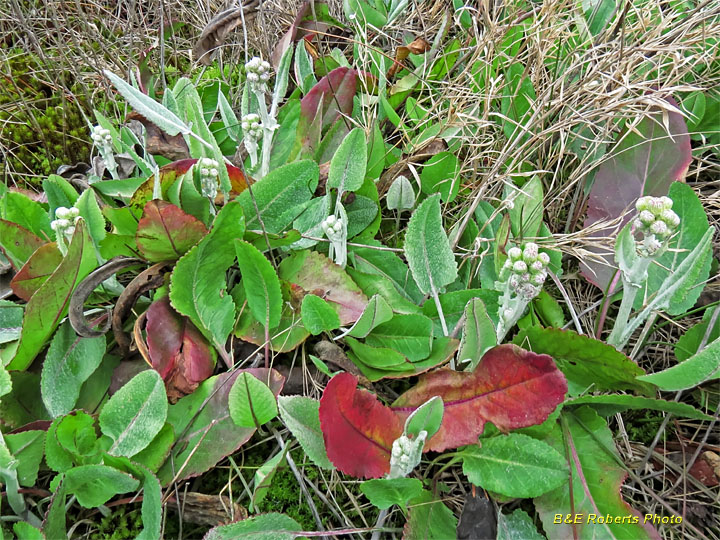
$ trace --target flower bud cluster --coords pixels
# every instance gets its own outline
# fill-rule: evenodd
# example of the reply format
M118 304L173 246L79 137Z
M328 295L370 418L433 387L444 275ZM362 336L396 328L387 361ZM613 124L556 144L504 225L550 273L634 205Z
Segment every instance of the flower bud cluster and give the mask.
M247 81L256 88L260 89L264 89L267 82L271 76L271 67L269 63L258 57L255 57L245 64Z
M109 130L105 129L98 125L93 128L91 134L91 138L95 144L99 147L111 147L112 137Z
M62 253L66 252L65 244L70 242L75 231L75 226L80 219L79 210L74 207L69 208L63 207L58 207L55 211L55 219L50 224L51 228L55 231L58 246Z
M218 171L219 165L216 160L209 158L200 158L197 164L199 168L201 193L203 197L207 197L214 200L217 194L218 186Z
M398 438L393 443L391 453L391 469L389 477L392 478L404 477L411 473L414 468L419 464L427 435L427 431L421 431L415 439L411 439L404 434Z
M321 225L322 229L329 240L333 242L338 242L342 240L343 232L343 222L342 218L337 218L332 214L323 221Z
M251 140L255 142L261 139L263 134L263 127L262 129L260 115L251 113L246 115L242 118L241 125L246 140Z
M669 197L659 197L643 196L635 203L638 214L634 221L635 231L643 233L644 239L638 243L638 251L642 257L652 257L658 255L666 249L668 240L677 229L680 223L680 217L672 210L673 202Z
M508 250L508 258L502 268L499 276L502 281L506 281L511 291L529 301L539 294L547 276L547 267L550 261L549 256L545 253L540 253L536 243L526 243L523 249L515 246Z

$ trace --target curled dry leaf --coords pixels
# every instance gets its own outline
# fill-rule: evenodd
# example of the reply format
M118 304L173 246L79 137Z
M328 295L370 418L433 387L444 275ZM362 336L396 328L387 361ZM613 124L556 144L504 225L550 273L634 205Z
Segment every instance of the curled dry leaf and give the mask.
M179 160L186 159L190 157L188 146L181 134L170 136L164 132L156 125L138 113L133 111L127 116L127 121L137 121L145 127L146 136L145 151L150 154L156 155L160 155L174 161Z
M85 318L84 311L84 303L98 286L119 271L125 268L144 263L139 259L124 257L115 257L89 274L74 290L70 299L68 315L71 325L77 334L83 337L97 337L105 334L111 328L111 321L109 317L104 327L100 330L94 330L88 323Z
M438 451L476 443L479 435L483 432L485 423L490 421L502 432L542 423L563 400L567 391L567 382L550 356L532 353L514 345L507 344L495 347L484 355L474 372L459 372L443 368L421 376L417 385L400 396L391 406L402 422L421 405L434 396L441 396L444 404L444 414L441 429L425 444L425 451Z
M430 50L431 44L424 39L419 37L406 46L401 46L397 48L393 65L390 68L387 73L387 77L389 78L393 77L396 73L405 67L402 63L410 54L422 54Z
M425 162L435 155L448 150L448 144L443 138L435 137L422 142L412 153L406 154L383 173L377 184L378 193L382 197L396 178L401 175L405 176L411 180L414 176L410 170L409 165L418 165Z
M200 37L193 48L193 55L199 62L205 65L211 65L211 53L217 48L223 44L230 32L249 18L254 16L261 0L253 0L242 6L234 7L220 12L211 19L205 27Z
M154 265L146 269L135 277L124 289L117 301L112 316L112 327L114 336L122 357L127 357L130 352L131 341L123 329L123 324L126 317L140 296L150 290L158 287L163 284L164 280L165 268L169 265L165 261Z

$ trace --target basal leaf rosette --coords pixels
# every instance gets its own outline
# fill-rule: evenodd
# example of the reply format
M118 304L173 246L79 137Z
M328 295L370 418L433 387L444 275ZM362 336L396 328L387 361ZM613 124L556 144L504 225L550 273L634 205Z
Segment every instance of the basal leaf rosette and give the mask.
M426 442L425 451L439 451L475 443L482 432L486 422L492 422L501 432L541 424L564 399L567 389L567 382L550 356L532 353L514 345L507 344L495 347L485 354L473 372L459 372L443 368L421 376L418 384L398 398L391 406L402 422L418 407L434 396L440 396L444 404L443 421L439 431Z

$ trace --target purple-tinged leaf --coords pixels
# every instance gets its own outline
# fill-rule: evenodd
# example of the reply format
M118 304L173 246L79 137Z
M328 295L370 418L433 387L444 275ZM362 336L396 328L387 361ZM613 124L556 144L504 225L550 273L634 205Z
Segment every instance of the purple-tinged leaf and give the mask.
M279 394L286 379L273 369L256 368L223 373L204 382L190 395L183 398L169 408L167 421L171 424L178 438L174 446L170 457L159 471L158 476L162 484L166 485L175 478L179 480L200 475L214 466L223 458L233 453L249 440L256 430L252 428L237 427L229 415L228 396L234 382L239 373L245 372L249 373L268 385L275 396Z
M169 401L173 403L182 397L191 393L205 380L211 376L216 363L216 353L204 337L189 319L177 313L171 306L168 298L166 297L154 302L148 309L146 316L147 343L151 366L160 374L165 384Z
M8 370L24 370L28 368L67 313L71 295L76 286L97 266L97 261L92 243L84 224L81 220L77 225L66 255L55 271L35 293L26 306L22 332L19 345L14 357L7 366Z
M631 208L640 196L667 196L672 181L683 181L692 157L688 129L681 114L664 108L659 112L656 107L655 112L644 117L632 130L626 129L613 150L611 157L602 163L596 174L589 196L587 214L584 226L589 227L599 222L618 218ZM587 260L581 263L581 272L586 279L603 290L607 288L615 271L612 255L601 255L608 264ZM611 228L594 231L593 236L609 236L612 232ZM677 109L677 103L671 98L667 98L669 105ZM628 214L621 222L620 228L631 218Z
M10 286L14 294L25 301L28 302L32 296L57 268L63 258L55 242L41 245L30 257L10 282Z
M0 219L0 249L10 262L15 270L19 270L30 258L35 251L46 243L46 242L30 231L19 225L10 221Z

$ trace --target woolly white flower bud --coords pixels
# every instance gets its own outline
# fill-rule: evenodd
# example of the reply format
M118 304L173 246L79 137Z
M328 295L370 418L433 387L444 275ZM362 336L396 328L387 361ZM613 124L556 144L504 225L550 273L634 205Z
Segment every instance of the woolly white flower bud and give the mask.
M512 262L519 260L522 256L522 250L518 247L514 246L507 251L508 256Z
M636 203L636 210L639 212L646 211L650 209L650 200L653 198L648 196L644 196L644 197L639 198Z
M55 211L55 215L57 219L68 219L70 216L69 209L65 207L58 207Z
M673 200L666 196L663 196L659 198L659 199L661 207L666 210L670 210L673 206Z
M544 272L545 270L546 265L540 260L535 260L530 267L531 272L535 273Z
M670 234L670 231L666 223L662 221L655 221L650 227L650 233L660 236L666 236Z
M523 261L519 260L513 263L513 271L517 274L523 274L527 272L528 268L527 264Z
M638 217L643 224L647 225L651 225L655 220L655 216L651 211L647 210L643 210L639 215Z
M527 243L523 250L523 260L529 264L530 264L537 258L539 251L537 244L533 243Z
M679 226L680 220L679 216L673 211L669 209L665 209L660 213L659 218L667 224L671 228L675 228Z
M548 254L543 252L538 255L538 260L541 261L546 267L550 262L550 258Z

